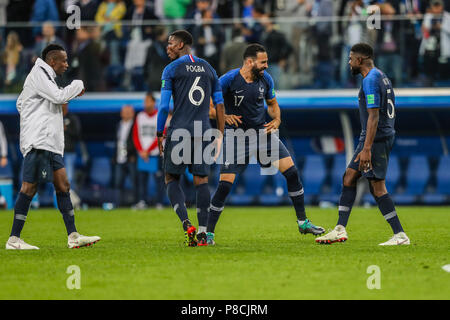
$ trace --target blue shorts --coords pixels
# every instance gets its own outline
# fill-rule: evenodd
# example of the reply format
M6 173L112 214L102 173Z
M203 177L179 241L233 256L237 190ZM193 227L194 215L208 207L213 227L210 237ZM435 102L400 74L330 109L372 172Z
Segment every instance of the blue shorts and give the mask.
M60 155L49 151L36 149L32 149L30 152L28 152L23 161L23 181L30 183L38 183L53 182L53 172L62 168L64 168L64 164L63 157Z
M368 179L379 180L385 180L388 166L389 156L393 146L395 138L395 136L390 136L373 142L371 151L372 157L371 161L372 165L372 169L366 172L361 172L362 176ZM364 146L364 142L360 141L356 149L352 159L347 168L351 168L359 172L359 162L354 162L357 156L362 150Z
M257 163L263 168L267 168L271 166L273 162L291 156L285 145L281 142L277 135L272 134L268 135L256 132L255 134L249 134L245 137L234 138L227 135L227 130L225 133L222 150L223 150L223 155L220 173L227 173L240 174L247 168L248 164Z
M179 175L184 174L186 167L195 176L202 176L200 177L208 176L210 171L210 165L212 164L212 160L206 163L203 154L205 147L212 142L202 140L202 137L196 138L192 138L187 141L180 139L180 141L175 141L170 138L172 137L167 137L164 147L163 166L164 173L175 175ZM187 154L184 154L186 150Z

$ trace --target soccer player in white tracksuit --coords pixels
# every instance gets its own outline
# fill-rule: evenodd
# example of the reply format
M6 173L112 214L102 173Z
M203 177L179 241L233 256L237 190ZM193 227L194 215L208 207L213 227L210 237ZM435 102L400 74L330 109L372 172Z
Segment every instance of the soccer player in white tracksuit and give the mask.
M36 192L39 182L52 182L55 188L58 207L62 214L68 235L68 248L74 248L88 246L100 240L98 236L87 237L79 234L76 229L74 221L74 212L69 193L70 187L63 161L64 137L62 105L84 93L84 86L82 80L75 80L68 86L64 88L59 88L54 79L57 75L61 75L68 69L67 56L64 48L55 44L50 44L42 51L42 59L38 58L26 79L21 93L17 101L17 108L20 115L20 149L24 157L23 168L23 182L14 207L14 219L11 233L6 245L6 249L39 249L38 247L30 245L19 238L25 222L31 201Z

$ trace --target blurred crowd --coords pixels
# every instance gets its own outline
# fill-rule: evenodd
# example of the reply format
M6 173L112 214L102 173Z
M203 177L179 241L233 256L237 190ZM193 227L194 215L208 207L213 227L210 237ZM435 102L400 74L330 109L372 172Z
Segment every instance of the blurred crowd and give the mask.
M194 38L194 53L210 62L220 75L242 64L242 53L247 43L257 42L266 46L269 54L269 71L272 75L277 89L328 88L341 88L354 87L355 83L347 68L349 49L353 44L363 41L373 45L376 52L376 65L387 73L396 87L450 86L450 0L201 0L0 0L0 93L19 93L25 77L42 50L49 43L60 43L68 50L70 69L60 81L62 85L75 78L84 80L87 91L159 91L162 69L170 62L165 50L168 33L175 29L184 28L190 31ZM74 5L80 7L81 28L71 30L66 27L66 23L74 11L69 9ZM378 12L382 21L376 21Z

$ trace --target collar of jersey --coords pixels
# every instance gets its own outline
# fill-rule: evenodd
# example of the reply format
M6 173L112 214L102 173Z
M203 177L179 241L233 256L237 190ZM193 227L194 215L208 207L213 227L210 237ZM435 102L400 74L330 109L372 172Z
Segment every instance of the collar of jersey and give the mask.
M56 74L53 68L40 58L37 58L35 65L39 66L45 69L49 74L50 75L54 78L56 77Z

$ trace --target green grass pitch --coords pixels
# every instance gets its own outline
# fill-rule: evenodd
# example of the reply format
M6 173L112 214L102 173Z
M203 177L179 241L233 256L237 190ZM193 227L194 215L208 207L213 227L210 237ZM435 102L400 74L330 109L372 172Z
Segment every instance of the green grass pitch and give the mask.
M183 246L184 235L178 218L172 209L139 211L122 209L107 211L93 209L76 212L77 229L83 234L101 236L102 240L93 247L78 249L66 249L67 239L62 219L58 211L53 209L30 211L21 237L29 243L41 248L37 251L10 251L3 248L9 235L12 219L12 211L0 211L0 230L3 240L0 250L0 299L279 299L283 300L300 299L450 299L450 274L442 269L443 265L450 264L450 207L398 207L399 216L412 244L408 246L386 247L377 246L391 237L391 229L377 209L354 208L348 225L349 241L326 246L315 244L313 235L300 235L297 229L293 209L289 207L227 207L216 229L216 246L189 248ZM315 224L328 228L334 227L337 220L337 209L308 208L307 213ZM81 289L68 290L66 283L69 276L66 269L72 265L79 265ZM366 271L370 265L378 265L380 272L380 289L368 289L367 282L372 275ZM189 209L191 221L196 221L195 209Z

